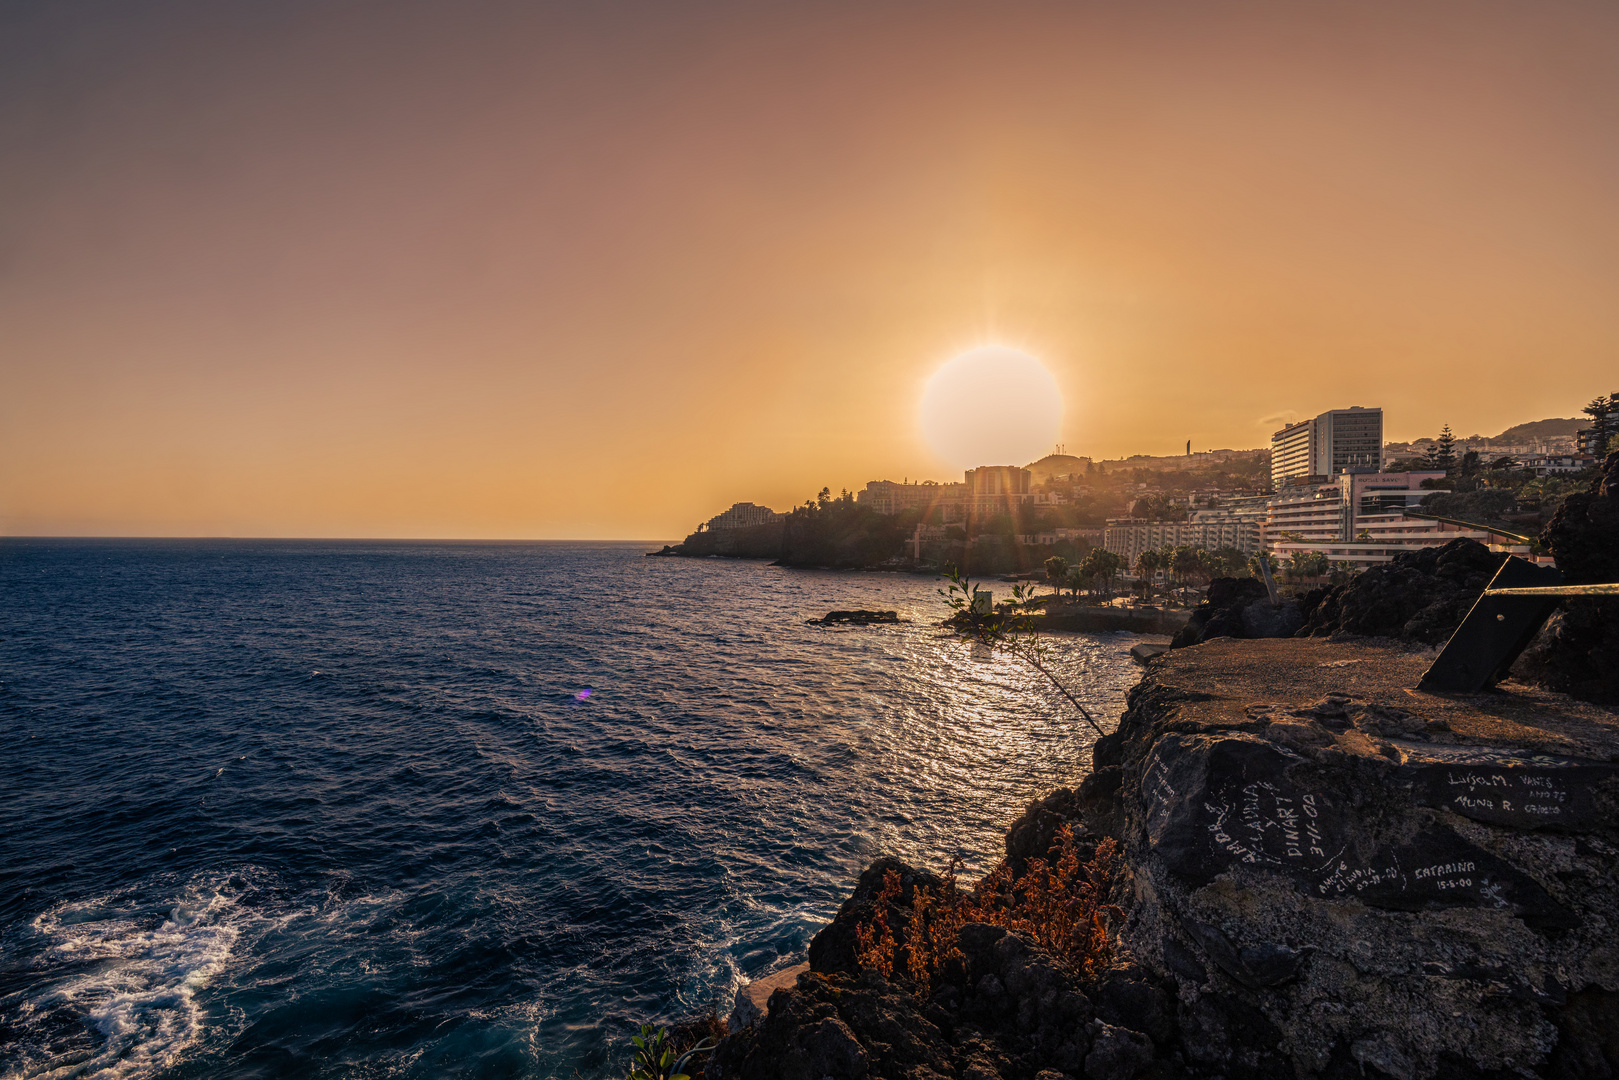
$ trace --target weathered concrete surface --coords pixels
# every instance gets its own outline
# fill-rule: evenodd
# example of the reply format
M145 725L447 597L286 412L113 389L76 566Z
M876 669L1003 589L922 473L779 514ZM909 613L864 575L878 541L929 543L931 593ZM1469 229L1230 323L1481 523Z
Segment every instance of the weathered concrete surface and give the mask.
M1135 899L1122 941L1147 971L1175 986L1179 1040L1189 1069L1232 1076L1612 1075L1613 1065L1588 1013L1612 1017L1619 998L1619 717L1610 711L1511 683L1494 695L1443 697L1410 691L1431 656L1387 644L1218 639L1153 660L1116 734L1097 745L1097 771L1080 791L1087 822L1112 824L1125 843Z

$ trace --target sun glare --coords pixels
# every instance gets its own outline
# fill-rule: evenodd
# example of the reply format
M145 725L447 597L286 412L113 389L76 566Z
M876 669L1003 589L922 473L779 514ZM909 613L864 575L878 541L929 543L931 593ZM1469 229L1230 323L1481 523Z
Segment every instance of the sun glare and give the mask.
M929 379L920 402L920 429L931 448L946 464L963 469L984 465L1026 464L1049 453L1059 434L1063 405L1060 389L1053 375L1032 356L1010 348L992 346L972 350L949 361Z

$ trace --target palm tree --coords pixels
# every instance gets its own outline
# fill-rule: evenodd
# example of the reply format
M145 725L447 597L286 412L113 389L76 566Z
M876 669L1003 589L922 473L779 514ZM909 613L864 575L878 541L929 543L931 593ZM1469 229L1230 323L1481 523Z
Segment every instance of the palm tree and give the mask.
M1187 598L1187 588L1193 575L1199 575L1205 570L1205 554L1203 549L1189 545L1181 545L1174 549L1171 561L1173 568L1182 581L1183 603Z
M1102 548L1093 548L1086 555L1079 568L1081 578L1091 585L1093 592L1098 595L1109 594L1108 586L1123 566L1123 558L1117 554Z
M1135 572L1141 580L1143 600L1150 595L1153 576L1163 567L1163 559L1158 551L1150 549L1141 552L1138 556L1135 565Z
M1044 561L1044 567L1048 580L1056 590L1060 590L1067 577L1068 571L1068 563L1065 557L1059 556L1052 556Z

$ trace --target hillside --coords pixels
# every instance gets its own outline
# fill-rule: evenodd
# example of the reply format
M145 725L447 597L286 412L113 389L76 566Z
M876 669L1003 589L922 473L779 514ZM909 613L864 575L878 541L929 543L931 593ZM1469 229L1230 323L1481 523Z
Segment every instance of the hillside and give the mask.
M1516 425L1507 429L1499 435L1489 438L1490 442L1514 442L1573 435L1579 430L1589 425L1591 421L1586 418L1550 418Z
M1234 461L1250 463L1259 458L1268 459L1268 447L1242 450L1224 449L1208 451L1198 451L1190 455L1181 454L1160 456L1136 455L1126 458L1104 460L1099 463L1109 474L1124 469L1143 468L1158 471L1178 471L1225 464ZM1032 472L1032 481L1037 484L1048 482L1054 476L1085 473L1092 458L1067 455L1049 455L1024 467Z
M1087 457L1078 457L1070 455L1049 455L1024 467L1031 471L1033 483L1046 483L1054 476L1072 474L1083 474L1091 460Z

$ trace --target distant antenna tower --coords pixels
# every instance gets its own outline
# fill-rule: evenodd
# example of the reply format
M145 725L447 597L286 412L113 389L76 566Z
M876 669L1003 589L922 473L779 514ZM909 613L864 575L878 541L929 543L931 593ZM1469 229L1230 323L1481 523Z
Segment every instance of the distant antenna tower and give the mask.
M1062 456L1066 454L1066 444L1056 444L1055 449L1055 454L1058 456Z
M1191 440L1188 440L1186 444L1186 455L1189 456L1191 455Z

